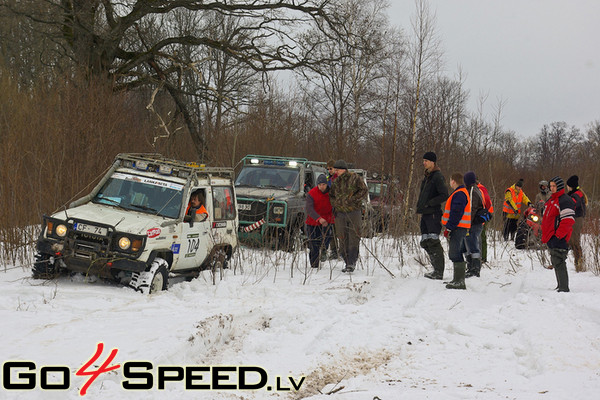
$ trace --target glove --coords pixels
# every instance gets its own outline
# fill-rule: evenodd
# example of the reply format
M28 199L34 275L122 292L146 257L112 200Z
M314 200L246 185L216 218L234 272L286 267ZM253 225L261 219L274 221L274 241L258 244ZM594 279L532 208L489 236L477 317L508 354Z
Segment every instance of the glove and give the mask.
M450 237L451 231L447 229L445 229L444 233L444 237L448 239Z

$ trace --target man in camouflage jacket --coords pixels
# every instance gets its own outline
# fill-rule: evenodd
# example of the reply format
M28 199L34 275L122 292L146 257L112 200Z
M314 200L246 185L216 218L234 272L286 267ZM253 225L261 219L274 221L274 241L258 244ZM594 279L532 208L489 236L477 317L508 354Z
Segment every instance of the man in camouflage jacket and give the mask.
M333 182L330 192L330 200L334 210L336 231L339 241L339 251L346 265L342 272L353 272L355 268L358 258L360 238L360 228L362 220L362 212L363 202L366 198L368 194L368 189L362 178L358 175L349 171L345 160L337 160L334 165L338 177Z

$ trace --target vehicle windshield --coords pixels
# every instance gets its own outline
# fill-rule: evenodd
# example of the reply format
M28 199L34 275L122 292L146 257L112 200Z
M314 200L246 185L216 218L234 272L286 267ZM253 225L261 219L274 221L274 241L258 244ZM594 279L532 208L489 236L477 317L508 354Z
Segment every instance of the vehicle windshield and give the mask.
M93 203L109 205L117 207L122 209L136 211L171 218L178 218L182 202L183 192L184 185L180 184L144 176L116 172L112 175L97 194L92 200Z
M382 195L385 196L387 192L387 184L382 184L379 182L368 182L368 187L370 196L372 199L381 197Z
M299 191L299 169L295 168L283 167L279 168L275 167L251 166L247 166L242 169L237 178L235 184L238 187L244 186L266 188L273 188L294 191Z

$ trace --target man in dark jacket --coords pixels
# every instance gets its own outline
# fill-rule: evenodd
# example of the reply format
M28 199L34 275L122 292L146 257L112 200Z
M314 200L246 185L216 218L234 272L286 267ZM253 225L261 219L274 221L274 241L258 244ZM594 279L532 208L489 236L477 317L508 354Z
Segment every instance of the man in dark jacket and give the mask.
M569 190L568 195L572 197L575 203L575 222L573 226L573 231L569 241L569 245L573 252L575 266L576 272L583 272L586 270L583 258L583 253L581 245L581 235L583 220L586 214L587 201L587 197L583 191L579 188L579 179L577 175L572 175L567 181L567 189Z
M337 177L333 182L330 191L330 198L335 214L335 230L338 237L338 250L346 265L342 272L353 272L358 258L360 238L360 230L362 219L362 212L363 202L366 198L368 194L368 189L362 178L355 173L348 171L347 163L343 160L337 160L334 166Z
M477 179L474 172L470 171L463 176L464 183L468 193L471 205L471 224L464 242L463 251L466 254L467 268L466 277L480 277L481 261L480 237L483 229L483 225L485 221L480 218L476 217L481 210L484 210L484 197L477 185Z
M550 251L552 266L554 269L558 285L556 289L560 292L569 292L569 282L566 262L568 250L568 242L571 236L574 223L575 208L575 204L572 198L565 193L564 188L564 182L561 177L556 176L550 180L549 186L552 193L551 197L545 204L542 222L542 242L547 244Z
M436 164L437 158L436 154L432 152L426 152L423 157L423 163L425 170L425 176L421 183L419 196L416 209L417 214L421 214L420 228L421 232L421 237L420 246L426 250L435 271L424 274L424 276L430 279L442 280L445 267L443 251L439 236L442 229L441 219L442 215L442 211L441 207L448 197L448 189L440 169Z

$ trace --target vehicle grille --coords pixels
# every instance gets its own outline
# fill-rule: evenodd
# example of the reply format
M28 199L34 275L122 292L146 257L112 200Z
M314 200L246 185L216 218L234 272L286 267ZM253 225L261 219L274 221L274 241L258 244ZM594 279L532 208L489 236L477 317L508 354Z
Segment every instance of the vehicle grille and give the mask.
M244 210L238 207L239 220L242 221L255 222L263 218L266 218L266 212L267 206L265 202L256 201L243 199L238 199L238 204L251 204L250 210Z
M71 231L70 237L71 239L71 246L73 250L73 255L78 258L88 260L93 258L92 254L98 256L105 253L108 249L110 241L111 240L107 237L95 235L83 232Z

